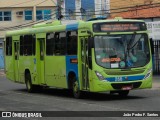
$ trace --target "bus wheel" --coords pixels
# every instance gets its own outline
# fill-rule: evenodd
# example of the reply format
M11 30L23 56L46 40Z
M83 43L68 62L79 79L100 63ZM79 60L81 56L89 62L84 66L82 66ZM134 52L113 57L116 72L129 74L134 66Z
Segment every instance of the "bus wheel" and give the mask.
M72 87L73 92L73 96L78 99L78 98L82 98L82 91L79 90L78 82L75 80L73 82L73 89Z
M25 76L25 82L27 90L29 93L34 92L34 85L32 85L31 80L31 76L28 72Z
M123 91L119 91L118 93L120 97L127 97L128 93L129 95L129 90L125 90Z

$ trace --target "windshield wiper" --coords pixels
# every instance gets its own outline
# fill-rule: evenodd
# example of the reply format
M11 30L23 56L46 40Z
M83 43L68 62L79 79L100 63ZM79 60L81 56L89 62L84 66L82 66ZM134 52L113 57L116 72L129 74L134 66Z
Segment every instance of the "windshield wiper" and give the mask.
M128 44L127 45L127 50L129 50L134 41L133 40L135 39L136 33L135 31L134 33L131 37L131 39L130 39Z
M124 38L124 42L125 40L126 44L124 44L124 57L125 67L122 69L129 69L128 65L127 64L127 60L129 53L129 48L128 50L129 46L128 48L129 44L131 44L132 39L135 37L134 33L131 37L131 40L130 38L129 43L127 43L127 39L125 35Z
M130 66L132 66L131 62L130 62L130 60L128 60L128 57L130 57L130 50L132 50L137 44L141 40L142 37L142 35L140 37L135 43L134 42L135 41L136 34L133 34L130 40L126 47L127 47L127 50L125 50L125 68L124 69L127 69L130 68ZM134 41L132 42L132 40ZM134 44L133 43L134 43ZM133 45L132 44L133 44Z
M141 40L142 36L141 34L141 36L134 45L130 48L128 46L128 50L129 50L133 49L140 40Z
M125 50L124 50L124 62L125 62L125 68L122 69L130 69L130 67L131 65L128 64L131 64L128 59L129 56L129 51L138 43L139 40L132 46L133 43L133 44L136 36L136 32L134 32L134 34L131 36L131 38L130 38L129 42L126 44L127 46L124 46L125 47ZM141 36L140 39L141 39ZM131 46L132 46L132 47Z

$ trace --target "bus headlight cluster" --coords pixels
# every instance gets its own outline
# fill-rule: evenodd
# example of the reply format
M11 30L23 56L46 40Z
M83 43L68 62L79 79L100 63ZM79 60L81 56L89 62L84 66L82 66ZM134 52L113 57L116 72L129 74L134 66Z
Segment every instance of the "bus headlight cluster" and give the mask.
M144 78L145 79L149 78L151 76L152 72L152 68L150 68Z
M95 71L96 75L99 79L100 80L105 80L104 76L100 73L97 71Z

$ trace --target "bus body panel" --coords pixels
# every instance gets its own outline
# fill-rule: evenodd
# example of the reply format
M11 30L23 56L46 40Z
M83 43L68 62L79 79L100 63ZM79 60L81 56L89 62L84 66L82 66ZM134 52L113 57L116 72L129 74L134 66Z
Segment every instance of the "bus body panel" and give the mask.
M6 66L5 64L6 70L6 77L10 80L15 81L14 76L14 67L13 60L13 56L6 56L5 58L6 62Z
M76 78L77 82L78 80L79 85L81 84L79 83L80 81L78 78L78 61L77 56L74 56L70 55L72 56L66 56L66 80L68 84L68 77L70 76L68 76L71 72L75 74ZM69 87L69 86L68 85L68 87Z
M47 86L51 86L61 88L67 88L66 73L66 60L65 56L46 56L45 63L45 78Z
M35 67L36 67L34 63L35 56L20 56L19 59L19 75L20 81L18 82L25 83L25 70L29 70L33 81L32 82L34 85L35 83L35 76L34 78L35 71Z

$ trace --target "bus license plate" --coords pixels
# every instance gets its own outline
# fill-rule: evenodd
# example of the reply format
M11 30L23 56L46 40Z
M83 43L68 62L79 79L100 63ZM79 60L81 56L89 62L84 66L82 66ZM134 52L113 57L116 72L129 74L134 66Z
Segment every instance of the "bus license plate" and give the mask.
M124 86L123 85L122 90L130 90L134 87L130 86Z

